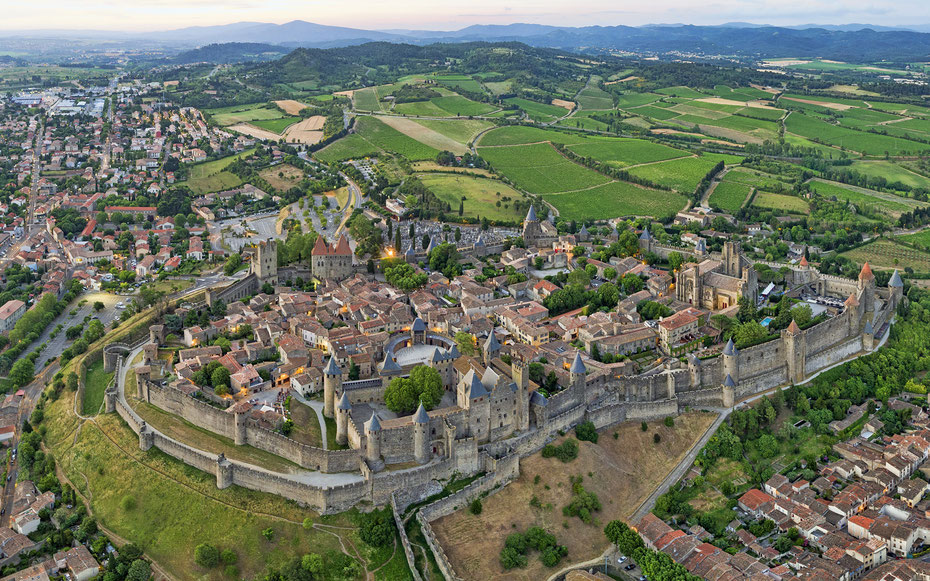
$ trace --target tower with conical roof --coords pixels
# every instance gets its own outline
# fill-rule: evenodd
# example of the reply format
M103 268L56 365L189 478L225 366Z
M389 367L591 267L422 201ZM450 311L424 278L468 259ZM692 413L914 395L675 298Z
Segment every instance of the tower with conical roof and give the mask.
M347 396L347 392L343 391L342 395L336 407L336 443L345 447L348 443L348 423L350 419L351 409L351 404Z
M342 379L342 373L332 355L323 370L324 398L324 417L334 418L335 397L336 393L341 391Z
M374 471L380 470L384 465L381 459L381 442L382 430L377 413L372 412L371 418L364 424L364 430L366 438L366 447L365 458L370 468Z
M893 273L889 281L888 286L890 291L889 295L890 309L893 310L900 304L903 298L903 281L900 276L897 269Z
M430 458L429 441L429 425L430 419L421 401L418 409L412 418L414 437L414 456L417 463L424 464L428 462Z
M790 325L781 332L781 337L785 346L785 358L787 369L787 375L788 381L794 384L798 384L804 381L806 374L806 356L807 350L805 333L800 328L793 318Z
M865 262L858 276L857 283L857 288L859 292L859 300L862 305L864 312L869 313L874 311L875 287L876 289L875 277L868 262Z
M574 359L570 367L569 371L571 387L579 390L583 390L585 386L587 370L582 360L580 351L576 351Z
M734 379L728 374L727 374L722 384L722 399L723 407L728 408L732 408L735 403L735 390L737 385Z
M739 352L731 338L730 338L722 351L723 363L723 369L724 375L730 375L734 381L739 381Z
M496 336L496 328L493 328L483 346L482 352L484 364L489 367L493 359L499 356L501 349L501 345Z

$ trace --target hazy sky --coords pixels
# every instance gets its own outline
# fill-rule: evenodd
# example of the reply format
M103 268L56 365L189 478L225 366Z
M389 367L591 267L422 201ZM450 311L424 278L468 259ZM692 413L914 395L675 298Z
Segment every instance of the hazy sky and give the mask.
M298 19L327 24L371 29L410 28L454 29L473 24L502 24L521 22L567 25L602 25L662 23L718 24L730 21L744 21L773 24L804 24L813 22L830 24L859 23L893 25L930 23L930 8L925 0L638 0L458 0L177 0L42 0L20 1L4 0L0 29L79 28L90 29L155 30L246 21L283 22Z

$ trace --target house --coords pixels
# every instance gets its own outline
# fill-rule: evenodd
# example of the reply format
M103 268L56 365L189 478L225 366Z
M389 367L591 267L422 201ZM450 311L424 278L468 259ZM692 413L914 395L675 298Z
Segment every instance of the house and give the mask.
M59 571L67 569L74 581L87 581L97 576L100 571L99 565L85 545L79 545L64 552L59 552L55 554L53 558Z
M153 255L147 255L138 262L136 269L136 275L143 278L153 274L156 262L156 257Z
M16 299L13 299L6 302L0 309L0 332L12 330L16 323L27 310L24 302Z

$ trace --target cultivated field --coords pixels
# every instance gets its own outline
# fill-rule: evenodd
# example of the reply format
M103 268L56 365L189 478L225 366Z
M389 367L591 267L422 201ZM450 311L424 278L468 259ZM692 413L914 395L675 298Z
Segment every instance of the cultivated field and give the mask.
M467 150L465 144L449 137L411 119L393 116L379 116L378 120L409 137L426 145L441 151L446 150L459 155L464 154Z
M873 177L881 177L886 179L889 184L899 182L911 187L930 189L930 178L928 178L889 161L855 161L850 168L854 171Z
M375 156L380 152L379 148L370 143L357 133L353 133L342 138L319 150L313 154L315 158L327 163Z
M686 203L686 198L674 192L648 189L623 181L614 181L597 187L576 192L558 193L544 196L545 200L556 206L562 217L571 220L600 220L611 217L624 216L641 216L664 217L682 210Z
M538 453L521 461L520 478L483 500L483 511L477 517L464 508L453 514L435 521L432 525L457 574L468 580L538 581L555 572L542 565L537 555L530 555L528 568L505 572L500 566L498 557L506 536L515 531L522 532L533 526L539 526L553 533L568 550L567 562L578 562L596 557L608 546L602 527L612 519L628 519L640 504L681 460L693 444L714 421L715 415L707 413L688 413L675 419L675 426L669 429L660 422L651 422L647 432L642 432L638 422L629 422L601 432L598 444L580 442L579 458L564 464L554 458L545 459ZM579 518L563 516L562 509L571 499L570 476L582 476L584 489L597 495L603 507L592 524L585 524ZM653 443L654 433L660 434L661 443ZM539 509L529 504L533 497L537 499Z
M581 143L568 146L569 150L582 157L590 157L599 161L620 167L661 161L690 156L688 152L645 140L616 138L590 138Z
M289 117L291 116L273 119L259 120L251 122L251 124L276 134L281 135L288 127L301 120L299 117Z
M888 193L874 192L860 188L855 188L831 182L815 179L810 182L811 189L826 197L835 197L839 200L844 200L861 207L870 207L895 217L919 205L915 200L903 198Z
M418 177L436 196L450 204L453 215L457 215L460 199L465 196L463 207L463 217L484 218L494 221L518 222L525 216L525 210L515 210L513 200L524 200L524 196L510 186L498 180L455 174L438 173L420 174Z
M485 147L518 145L550 141L554 143L568 144L581 143L587 139L580 134L548 130L525 126L510 126L491 130L482 136L477 145Z
M325 117L321 116L313 116L291 124L285 129L283 134L286 141L308 144L315 144L322 140L324 135L322 129L325 122Z
M281 135L265 129L263 129L249 123L238 123L227 128L229 129L258 139L274 141L281 139Z
M300 112L308 106L298 101L288 99L290 100L279 100L274 102L277 106L287 114L294 116L299 115Z
M266 103L255 103L257 104L242 105L206 110L204 112L210 114L213 121L222 126L226 126L255 121L281 118L282 115L280 111L274 108L268 107Z
M494 148L481 148L480 153L496 170L511 180L520 187L532 193L541 194L580 190L609 182L609 178L572 162L563 156L548 143Z
M734 156L723 156L715 154L706 154L699 157L690 157L635 167L630 169L630 173L637 176L674 189L679 192L689 194L693 192L707 173L722 159L729 163L741 159Z
M888 269L911 267L916 273L930 273L930 253L912 248L887 239L878 239L855 249L844 252L840 254L860 264L868 261L873 268Z
M235 160L250 156L254 153L254 149L250 149L239 154L213 161L201 163L191 167L188 180L177 184L187 186L198 195L230 189L241 185L242 181L239 177L224 169Z
M719 208L728 213L736 213L745 201L751 190L750 186L736 182L732 182L722 181L716 185L708 200L711 206Z
M504 102L518 107L526 112L527 116L536 122L549 123L564 116L568 113L565 108L520 98L508 98Z

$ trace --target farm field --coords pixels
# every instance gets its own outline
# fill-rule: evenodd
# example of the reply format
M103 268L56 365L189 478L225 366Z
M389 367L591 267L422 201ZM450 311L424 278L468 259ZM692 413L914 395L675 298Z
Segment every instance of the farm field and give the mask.
M623 216L643 216L664 217L682 210L686 203L686 198L674 192L642 188L631 183L622 181L614 181L594 188L575 192L559 193L544 195L544 199L554 205L559 211L561 216L567 219L582 220L598 220L610 217Z
M909 267L918 273L930 273L930 254L884 238L875 240L857 248L840 254L860 264L868 261L873 268L890 269Z
M900 138L868 133L833 125L816 118L794 112L786 120L786 130L811 139L870 155L883 155L886 151L892 155L900 155L905 152L913 153L930 150L930 144L925 144Z
M509 98L504 101L510 105L514 105L525 111L528 116L535 121L545 123L550 123L566 115L568 112L565 108L520 98Z
M601 113L597 111L579 110L573 115L558 122L558 126L581 128L596 131L609 131L609 125L599 120L591 118L591 115Z
M537 555L530 555L528 568L503 571L497 557L507 535L515 531L523 532L533 526L539 526L554 534L568 550L567 562L578 562L596 557L608 546L602 527L613 518L629 519L639 505L680 460L713 422L715 414L694 412L676 418L674 427L666 427L660 422L649 422L647 432L641 431L639 422L628 422L600 432L599 443L579 442L579 458L564 464L554 458L542 458L540 452L521 461L520 477L483 501L484 508L480 515L473 515L465 508L433 522L432 527L458 574L468 579L494 579L504 581L534 581L545 578L553 572L543 566ZM571 496L570 476L581 475L583 488L597 495L603 506L592 524L585 524L580 519L563 516L561 508L569 503ZM534 508L529 504L534 496L542 508ZM657 432L662 441L656 445L652 438Z
M930 251L930 230L922 230L922 231L912 234L897 236L896 239L912 244L915 244L921 247L926 251Z
M370 143L357 133L353 133L346 136L313 153L314 157L326 163L375 156L380 152L379 148Z
M420 119L415 121L418 124L440 134L461 144L468 144L481 132L493 126L491 122L480 120L471 120L461 119L445 121L441 120Z
M377 90L374 86L354 91L352 99L353 98L354 107L359 110L366 111L379 111L382 109L378 98Z
M544 194L580 190L610 182L607 177L569 161L549 144L534 144L521 146L490 148L482 148L479 153L499 172L527 191L536 194Z
M254 153L254 148L235 155L209 162L200 163L190 167L188 180L178 183L190 188L193 192L199 195L220 191L236 187L242 183L241 178L224 169L238 159L248 157Z
M418 179L438 197L451 205L453 214L457 212L461 198L465 197L462 216L475 218L479 217L494 221L520 222L525 214L525 209L516 210L513 205L514 200L524 201L524 196L510 186L498 180L456 174L433 173L418 175ZM499 208L497 202L502 203Z
M455 114L441 108L432 101L415 101L417 102L401 103L396 104L391 110L392 114L405 115L419 117L453 117Z
M627 93L619 96L617 100L617 106L622 109L641 106L657 102L665 96L652 93Z
M322 140L324 136L323 127L325 123L325 117L321 116L313 116L294 123L286 128L283 135L286 141L293 143L294 142L309 144L315 144Z
M439 74L431 76L435 81L442 85L453 89L460 88L468 92L483 93L484 90L479 82L474 79L469 75L455 74Z
M629 170L631 174L644 178L664 186L672 188L681 193L691 194L707 173L722 159L727 163L741 159L735 156L711 154L706 154L699 157L690 157L635 167Z
M300 111L307 107L307 105L299 101L291 99L283 100L274 101L275 104L288 115L292 115L294 116L299 115Z
M432 99L431 102L444 111L456 116L477 116L486 114L496 110L498 108L491 105L470 100L459 95L451 95Z
M372 117L360 117L357 121L357 132L369 143L382 150L395 152L411 160L434 159L439 152L438 150L407 136L377 119Z
M712 207L716 207L732 214L737 212L745 201L751 190L750 186L736 182L722 181L716 185L708 201Z
M809 206L806 200L798 197L768 192L757 192L753 199L752 206L771 209L783 212L804 214L809 212Z
M584 89L578 94L577 99L578 104L582 109L593 110L609 110L613 108L613 97L605 91L592 82L589 86Z
M377 120L419 142L437 150L446 150L459 155L467 151L466 145L411 119L393 116L380 116Z
M550 141L554 143L569 144L581 143L586 141L586 137L577 133L570 133L525 126L511 126L493 129L482 136L477 145L481 147L504 146L518 145Z
M690 156L690 152L672 148L664 145L644 140L619 138L589 138L583 142L568 146L569 150L580 156L593 158L602 162L621 167L638 164L649 163Z

